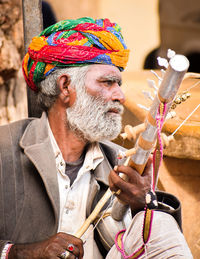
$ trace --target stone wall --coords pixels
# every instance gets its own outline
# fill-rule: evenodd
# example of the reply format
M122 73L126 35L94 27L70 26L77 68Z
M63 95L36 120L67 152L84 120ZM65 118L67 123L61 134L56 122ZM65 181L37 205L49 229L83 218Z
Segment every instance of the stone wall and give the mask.
M27 116L26 91L26 86L23 77L21 69L21 61L23 50L23 29L21 7L18 0L0 0L0 125L22 118Z

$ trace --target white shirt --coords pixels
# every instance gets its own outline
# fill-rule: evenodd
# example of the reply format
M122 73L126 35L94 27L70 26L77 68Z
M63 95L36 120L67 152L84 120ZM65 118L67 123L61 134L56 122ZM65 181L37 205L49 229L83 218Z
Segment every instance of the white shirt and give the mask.
M102 162L104 158L98 143L92 143L89 147L84 160L83 164L78 173L76 178L71 187L70 186L70 181L69 177L65 173L65 162L51 130L49 123L48 124L49 134L51 142L55 156L58 182L60 198L60 214L59 221L58 232L64 232L70 234L75 234L85 221L86 219L86 209L88 194L90 186L90 181L91 175L90 170L94 170L98 165L98 164ZM102 257L99 252L95 242L91 225L90 227L83 236L82 240L87 242L84 245L84 258L91 259L101 259Z

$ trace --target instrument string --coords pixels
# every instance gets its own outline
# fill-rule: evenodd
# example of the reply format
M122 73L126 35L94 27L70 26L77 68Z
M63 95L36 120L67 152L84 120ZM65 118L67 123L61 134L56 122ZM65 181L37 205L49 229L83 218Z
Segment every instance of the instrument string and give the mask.
M199 84L200 84L200 81L197 82L187 89L186 90L186 91L190 91L191 89L195 87Z
M193 114L199 107L200 105L199 103L196 107L186 118L177 128L170 136L174 136L176 133L184 124Z

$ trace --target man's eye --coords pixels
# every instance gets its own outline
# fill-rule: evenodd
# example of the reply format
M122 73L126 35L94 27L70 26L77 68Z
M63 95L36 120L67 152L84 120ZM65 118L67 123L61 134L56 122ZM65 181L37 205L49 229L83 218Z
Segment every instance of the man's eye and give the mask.
M121 85L121 81L109 80L103 80L99 82L104 83L102 84L106 85L110 87L114 85L116 82L120 87Z
M111 80L102 80L101 83L105 84L103 85L112 86L113 85L113 81Z
M105 81L105 82L108 86L112 86L113 85L113 81L109 80Z

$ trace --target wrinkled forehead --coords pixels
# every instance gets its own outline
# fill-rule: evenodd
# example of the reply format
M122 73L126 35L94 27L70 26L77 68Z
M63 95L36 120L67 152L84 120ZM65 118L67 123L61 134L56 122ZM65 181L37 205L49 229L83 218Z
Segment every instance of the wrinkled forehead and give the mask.
M86 79L97 79L99 78L112 79L116 81L121 81L122 79L121 73L119 69L115 66L110 65L98 64L93 64L95 65L90 65L87 72L86 77Z

